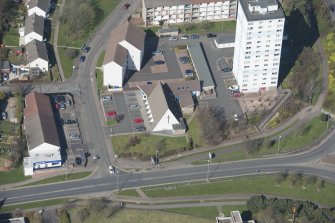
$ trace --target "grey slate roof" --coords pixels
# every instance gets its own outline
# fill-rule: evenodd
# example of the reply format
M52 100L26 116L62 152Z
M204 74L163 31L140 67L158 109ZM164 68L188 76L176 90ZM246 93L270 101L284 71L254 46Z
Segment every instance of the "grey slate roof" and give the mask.
M220 2L224 0L144 0L144 5L146 8L150 8L166 6L173 6L189 4L197 4L215 2Z
M33 15L29 16L27 16L25 22L25 26L24 35L26 35L30 33L34 32L42 36L44 35L44 17L39 16L34 13Z
M256 13L251 13L249 9L249 3L252 5L258 6L258 5L262 7L263 8L268 6L269 5L279 4L275 1L277 0L240 0L239 2L242 8L247 19L247 21L256 21L267 20L276 19L285 18L284 13L280 5L278 6L278 10L274 12L264 14Z
M191 45L187 45L187 47L189 51L195 70L198 76L199 80L203 81L202 87L210 87L214 88L215 86L209 69L207 63L200 45L200 43L198 43Z
M26 107L24 110L24 123L27 140L30 150L31 150L44 143L48 143L56 146L60 146L59 138L50 102L49 97L46 95L32 91L29 94L25 96Z
M30 0L29 5L29 9L36 7L40 8L41 9L46 12L47 12L50 4L50 0Z
M39 58L43 59L47 61L48 61L48 56L46 47L45 43L40 41L34 40L30 42L26 45L26 51L28 63L30 63Z

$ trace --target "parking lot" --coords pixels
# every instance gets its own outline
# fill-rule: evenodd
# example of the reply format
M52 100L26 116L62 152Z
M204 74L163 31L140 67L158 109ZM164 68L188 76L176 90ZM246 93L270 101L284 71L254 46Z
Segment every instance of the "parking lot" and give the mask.
M186 75L186 71L193 71L193 66L192 66L190 57L187 49L178 49L176 48L175 52L178 59L180 69L184 77L192 78L194 74L193 72L193 75ZM182 58L189 58L189 61L181 61Z

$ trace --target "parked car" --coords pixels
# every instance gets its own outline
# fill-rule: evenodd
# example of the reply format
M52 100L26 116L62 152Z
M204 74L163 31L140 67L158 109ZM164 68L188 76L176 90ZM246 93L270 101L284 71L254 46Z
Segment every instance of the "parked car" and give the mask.
M80 58L80 62L84 62L86 58L85 56L81 56Z
M109 111L111 112L107 112L106 115L108 117L115 117L117 115L116 111Z
M84 52L87 53L88 53L91 48L88 46L87 46L84 48Z
M103 102L107 102L112 100L111 96L102 96L102 100Z
M201 37L198 35L193 34L192 36L191 34L191 39L199 39Z
M166 63L163 61L157 61L153 62L157 65L161 65Z
M152 54L155 55L162 55L163 53L163 51L161 50L155 50L157 51L153 51Z
M66 120L65 119L64 124L76 124L76 120Z
M144 122L145 121L141 118L135 118L133 121L133 123L138 124L143 124Z
M168 39L171 41L175 41L179 39L175 36L173 36Z
M188 39L188 35L184 35L180 38L183 40L187 40Z
M212 38L218 36L216 34L208 33L207 36L208 38Z
M188 77L193 77L193 73L194 74L193 70L185 70L185 76Z
M115 172L115 167L113 166L109 166L108 169L111 174L115 173L116 171Z
M82 160L81 157L76 157L75 160L76 165L81 165L82 164Z
M226 67L221 70L223 73L227 73L232 71L232 68L228 67Z
M6 73L4 73L3 76L3 80L5 81L9 80L9 75Z
M140 109L140 106L137 104L132 104L128 105L128 108L131 110L136 110Z
M60 105L60 109L62 110L66 109L66 104L62 103Z
M78 133L73 133L69 134L69 139L80 139L80 134Z
M183 57L179 58L179 63L184 64L186 64L190 62L190 58L188 57Z
M2 113L2 120L6 120L7 118L7 112L5 111L3 112Z
M238 92L239 90L239 86L237 85L232 85L228 87L228 91L229 90L233 92Z
M234 114L233 117L236 122L237 120L238 122L239 118L238 114Z
M125 5L124 3L123 9L127 10L130 6L129 2L128 4L127 2Z
M144 126L139 126L135 128L135 131L139 132L146 131L146 127Z

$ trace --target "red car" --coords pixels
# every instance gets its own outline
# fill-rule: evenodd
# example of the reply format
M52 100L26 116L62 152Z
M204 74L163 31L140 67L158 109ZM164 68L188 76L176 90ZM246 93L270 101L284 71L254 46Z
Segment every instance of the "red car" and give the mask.
M136 124L140 124L144 123L144 120L141 118L136 118L132 121Z
M129 8L130 4L129 3L125 3L127 4L124 4L123 9L127 10Z
M115 117L117 115L116 111L109 111L111 112L107 112L106 115L108 117Z

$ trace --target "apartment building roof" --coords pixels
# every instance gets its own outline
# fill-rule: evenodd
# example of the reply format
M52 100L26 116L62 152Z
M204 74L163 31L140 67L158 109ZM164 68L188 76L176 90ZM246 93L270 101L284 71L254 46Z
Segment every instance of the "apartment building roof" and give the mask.
M49 98L47 95L39 93L33 91L25 96L25 102L26 106L24 109L24 122L28 145L30 150L31 150L44 143L48 143L56 146L60 146L57 130Z
M173 6L189 4L197 4L215 2L222 2L222 0L144 0L144 5L146 8L150 8L168 6Z
M247 21L256 21L267 20L285 18L284 12L283 11L281 7L277 2L276 0L240 0L239 2L242 7L242 8L247 19ZM251 12L249 9L249 4L253 7L257 7L266 8L269 6L278 5L278 9L274 11L270 11L266 13L259 13L256 11Z
M27 16L25 22L24 36L25 35L27 35L33 32L34 32L42 36L44 35L44 17L40 16L39 16L34 13L34 14L30 15L32 16Z
M41 9L45 12L47 12L48 9L50 4L50 0L30 0L28 4L29 4L29 9L36 7L40 8Z
M34 40L30 42L26 45L27 60L29 64L39 58L44 59L42 60L48 61L48 56L46 47L45 43L37 40Z
M192 61L199 79L200 80L202 81L202 87L213 87L213 89L215 85L208 67L207 62L204 56L200 43L198 43L191 45L187 45Z
M119 65L124 65L125 56L127 51L123 51L118 47L119 43L125 40L126 41L138 49L143 50L144 46L145 36L145 32L143 31L139 28L129 22L124 23L126 24L122 24L116 28L112 30L110 36L106 49L106 51L103 64L105 64L104 65L113 61L118 62L116 63L123 62Z
M229 34L225 34L219 35L219 36L215 38L215 40L218 44L222 44L233 43L235 42L235 33L231 33Z

